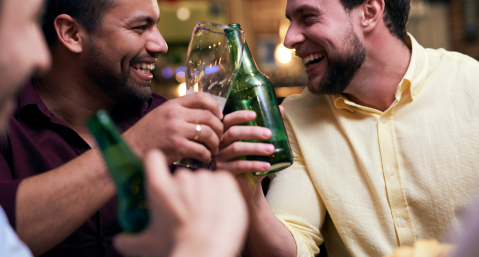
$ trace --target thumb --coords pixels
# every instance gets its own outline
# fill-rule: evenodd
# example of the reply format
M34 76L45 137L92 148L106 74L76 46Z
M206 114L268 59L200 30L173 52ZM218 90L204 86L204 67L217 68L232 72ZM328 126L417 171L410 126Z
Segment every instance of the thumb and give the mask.
M123 233L118 235L113 239L113 245L116 251L123 255L130 256L140 256L145 254L146 248L144 244L149 240L142 235L135 235Z
M172 184L172 176L166 162L166 159L164 155L161 151L155 149L148 152L145 158L145 169L147 181L149 189L155 191L153 192L163 194L169 192Z

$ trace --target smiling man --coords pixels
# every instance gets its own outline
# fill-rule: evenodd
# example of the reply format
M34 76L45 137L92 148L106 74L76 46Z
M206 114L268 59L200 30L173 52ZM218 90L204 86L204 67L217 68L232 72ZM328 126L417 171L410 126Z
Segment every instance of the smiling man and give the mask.
M107 109L128 143L141 159L149 149L159 149L163 151L169 164L186 157L198 159L207 162L217 151L223 130L222 115L215 100L202 94L195 94L169 101L151 91L152 70L158 55L167 52L167 45L157 28L160 12L156 0L49 0L46 5L43 30L52 54L52 68L48 73L31 81L19 95L15 113L9 122L10 134L0 142L0 205L4 208L10 223L35 255L52 256L117 256L110 239L120 231L116 216L116 206L115 189L98 150L84 123L87 118L101 108ZM4 60L1 72L16 73L22 68L17 61L24 57L34 59L44 54L28 44L29 38L17 42L25 55ZM195 138L195 129L198 123L201 127L201 135Z
M479 163L479 116L474 113L479 107L479 62L459 53L423 48L406 30L411 1L407 0L287 0L286 17L291 21L284 43L302 59L310 81L302 94L286 98L283 103L285 110L285 124L294 154L294 165L273 175L266 199L258 182L253 189L242 176L238 176L250 209L250 224L245 256L315 256L319 251L318 246L324 242L329 256L382 256L392 253L394 247L414 244L416 239L441 239L454 237L459 231L459 217L474 198L475 187L479 182L477 167ZM219 156L233 148L244 154L252 153L253 145L236 141L247 139L254 133L246 127L232 126L246 120L232 114L225 117L225 135ZM235 175L251 171L256 164L239 160L228 164L219 163L219 167L230 169Z

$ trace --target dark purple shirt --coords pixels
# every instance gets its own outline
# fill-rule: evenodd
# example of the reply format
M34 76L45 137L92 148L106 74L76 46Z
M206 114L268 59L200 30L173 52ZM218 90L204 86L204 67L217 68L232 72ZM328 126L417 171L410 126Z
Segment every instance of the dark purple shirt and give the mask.
M8 136L0 141L0 204L4 209L11 225L15 228L15 201L19 183L24 179L56 168L75 158L90 149L89 145L73 130L68 127L51 113L36 92L33 85L29 83L18 97L17 109L9 122ZM42 256L121 256L112 248L112 237L121 231L116 218L116 197L107 203L78 229L65 240ZM141 104L128 104L115 106L110 115L122 133L128 129L147 113L167 101L164 97L154 94L150 100Z

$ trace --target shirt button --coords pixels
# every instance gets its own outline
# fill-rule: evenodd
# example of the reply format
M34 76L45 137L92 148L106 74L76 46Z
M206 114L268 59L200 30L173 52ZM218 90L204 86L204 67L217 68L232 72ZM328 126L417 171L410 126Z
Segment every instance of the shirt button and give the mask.
M381 119L383 123L387 123L387 118L384 117Z
M106 240L106 236L104 235L102 235L102 241L105 242Z
M400 226L403 227L405 227L407 225L407 221L404 219L403 218L400 222Z
M389 169L389 173L390 175L394 175L396 173L396 169L392 167L392 168Z

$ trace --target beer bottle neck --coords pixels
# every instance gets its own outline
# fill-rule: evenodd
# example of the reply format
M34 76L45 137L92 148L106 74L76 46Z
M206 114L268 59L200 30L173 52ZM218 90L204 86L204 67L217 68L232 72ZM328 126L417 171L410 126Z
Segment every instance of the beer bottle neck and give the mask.
M241 67L241 71L239 72L246 73L260 73L260 72L252 56L248 46L246 42L244 45L243 56Z

